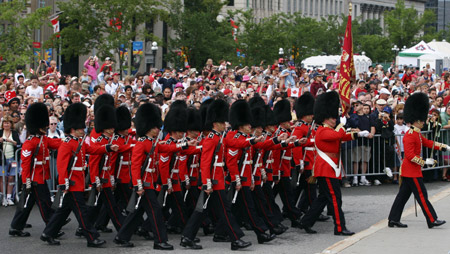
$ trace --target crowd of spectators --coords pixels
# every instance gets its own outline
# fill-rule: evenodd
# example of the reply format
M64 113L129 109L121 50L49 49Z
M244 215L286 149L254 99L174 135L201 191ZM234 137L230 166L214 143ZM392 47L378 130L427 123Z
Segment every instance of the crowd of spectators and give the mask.
M275 60L272 65L238 66L233 66L224 59L214 64L213 59L208 59L204 67L199 69L188 66L180 69L172 68L152 69L145 73L137 73L132 76L122 76L113 70L117 69L110 57L106 58L101 66L97 57L91 56L86 61L79 77L59 72L53 60L48 63L41 61L38 67L29 74L23 73L23 67L19 66L15 73L0 73L0 115L1 119L0 141L5 167L2 171L0 185L1 192L3 182L10 182L14 180L14 170L12 166L15 152L27 138L24 116L28 106L35 102L44 102L49 109L50 125L48 133L50 137L64 138L62 119L65 109L72 103L81 102L89 108L88 125L93 128L93 105L97 96L106 93L113 95L117 105L126 105L133 115L140 104L149 102L160 106L164 116L173 100L185 100L189 105L198 108L204 100L213 97L225 98L230 104L237 99L248 99L258 94L270 106L285 97L293 104L296 98L308 91L316 96L329 90L337 90L339 86L339 65L335 70L321 69L307 69L295 66L281 59ZM440 135L436 128L450 129L450 73L446 68L442 74L438 74L429 66L399 68L394 66L384 69L380 64L358 74L351 86L351 110L339 120L349 128L369 131L370 135L344 145L347 155L342 155L347 174L356 174L348 182L344 182L345 186L372 185L380 185L384 178L377 176L370 182L366 177L367 172L394 172L391 182L398 183L397 174L403 152L401 136L409 129L403 122L403 105L409 95L418 91L428 94L430 101L430 116L425 128L432 135L439 135L439 140L449 144L450 135L445 132ZM434 154L441 157L441 163L450 164L450 154ZM447 168L442 168L440 179L447 181ZM6 205L13 192L7 184ZM433 178L439 172L435 170Z

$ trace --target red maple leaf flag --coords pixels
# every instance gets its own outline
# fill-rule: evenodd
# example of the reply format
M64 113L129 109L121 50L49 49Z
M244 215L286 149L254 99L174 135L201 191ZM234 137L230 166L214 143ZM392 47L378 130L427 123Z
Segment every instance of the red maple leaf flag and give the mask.
M50 19L51 22L53 27L54 32L56 35L56 37L60 37L59 31L60 32L59 15L56 16Z
M355 81L355 70L353 56L353 51L352 36L351 25L352 17L351 19L352 6L350 2L349 7L349 12L344 41L342 48L342 52L340 66L340 71L339 92L343 110L342 112L344 116L350 108L351 83Z

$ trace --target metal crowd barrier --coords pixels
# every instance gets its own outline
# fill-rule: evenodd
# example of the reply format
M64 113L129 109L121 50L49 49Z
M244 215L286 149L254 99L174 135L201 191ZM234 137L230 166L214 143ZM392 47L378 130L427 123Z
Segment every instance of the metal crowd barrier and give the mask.
M3 154L3 150L0 150L0 155L2 158L2 184L2 195L0 197L0 205L2 205L3 199L6 198L6 193L7 189L6 182L6 178L5 174L6 174L4 157Z
M367 139L363 140L359 139L346 142L341 145L341 160L347 177L364 175L369 176L385 175L384 169L388 167L392 170L393 174L399 174L399 169L404 156L397 144L397 139L403 139L404 134L389 138L384 138L381 134L377 134L371 139ZM434 158L437 162L435 166L431 167L423 167L424 171L434 170L442 168L450 168L450 152L433 151L430 149L422 147L422 158ZM432 141L434 136L437 136L435 140L437 142L446 144L450 144L450 130L441 130L436 133L432 133L432 131L421 132L426 138ZM355 157L370 158L367 164L367 170L363 175L362 168L362 162L354 163ZM370 151L360 148L363 146L370 148Z
M18 187L19 186L20 186L19 182L21 179L21 174L22 170L21 166L21 162L20 155L21 157L22 148L18 148L15 153L15 160L16 164L15 175L15 198L16 202L19 202L20 191Z

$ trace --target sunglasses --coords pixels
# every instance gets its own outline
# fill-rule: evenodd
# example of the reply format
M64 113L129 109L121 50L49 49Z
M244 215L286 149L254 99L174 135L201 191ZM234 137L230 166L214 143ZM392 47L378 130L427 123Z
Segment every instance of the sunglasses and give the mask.
M25 113L20 113L20 115L25 115Z
M19 115L12 115L13 118L19 117Z
M24 87L20 87L18 88L19 90L24 89Z
M50 123L50 125L57 125L57 123Z

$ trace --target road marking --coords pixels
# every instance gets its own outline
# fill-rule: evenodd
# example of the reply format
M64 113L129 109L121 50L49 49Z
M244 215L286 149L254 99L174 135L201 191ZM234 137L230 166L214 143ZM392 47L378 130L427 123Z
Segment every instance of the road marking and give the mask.
M334 244L321 252L323 254L332 254L339 253L349 247L353 245L363 239L377 232L382 229L387 227L388 219L384 219L371 226L367 229L357 233ZM447 188L428 199L432 204L450 195L450 188ZM414 205L403 211L402 218L410 215L414 213ZM418 205L418 212L421 208Z

